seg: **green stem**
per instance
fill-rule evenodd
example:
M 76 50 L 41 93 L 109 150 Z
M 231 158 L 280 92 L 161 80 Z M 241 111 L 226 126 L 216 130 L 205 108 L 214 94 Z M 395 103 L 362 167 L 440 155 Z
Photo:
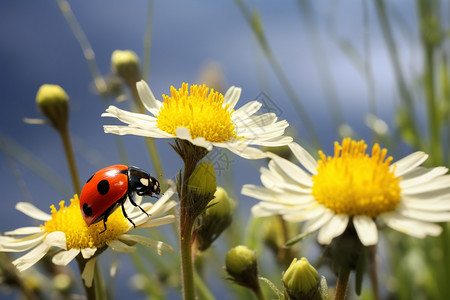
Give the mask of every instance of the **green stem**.
M 347 268 L 342 267 L 339 272 L 337 282 L 335 293 L 335 300 L 344 300 L 346 296 L 347 288 L 349 280 L 350 274 L 350 270 Z
M 72 180 L 74 189 L 76 194 L 80 195 L 81 191 L 81 186 L 78 172 L 74 154 L 72 146 L 68 129 L 67 130 L 67 127 L 62 129 L 58 130 L 62 140 L 64 149 Z
M 143 73 L 142 78 L 147 82 L 149 78 L 150 68 L 151 46 L 152 34 L 153 12 L 154 2 L 153 0 L 149 0 L 148 3 L 148 11 L 147 15 L 146 32 L 144 42 L 144 46 L 143 67 L 142 66 Z
M 405 81 L 402 70 L 396 45 L 393 36 L 389 19 L 386 10 L 385 5 L 383 0 L 375 0 L 377 14 L 380 21 L 382 31 L 389 51 L 388 52 L 390 56 L 394 71 L 401 98 L 409 116 L 407 125 L 411 130 L 413 134 L 411 137 L 412 141 L 414 147 L 420 149 L 420 142 L 417 125 L 415 121 L 414 112 L 414 105 L 411 93 L 410 93 Z
M 373 295 L 374 300 L 379 300 L 380 298 L 379 291 L 378 276 L 376 260 L 376 252 L 377 246 L 376 244 L 368 248 L 369 252 L 369 272 Z
M 290 99 L 293 106 L 306 128 L 306 134 L 308 134 L 313 144 L 316 148 L 320 148 L 320 141 L 313 123 L 309 115 L 304 108 L 301 101 L 280 65 L 269 45 L 265 35 L 258 15 L 250 12 L 242 0 L 234 0 L 241 12 L 253 31 L 262 50 L 279 81 Z
M 199 295 L 199 299 L 208 300 L 215 300 L 215 298 L 205 283 L 202 278 L 194 268 L 194 273 L 195 285 L 197 289 Z
M 194 277 L 193 273 L 192 250 L 191 245 L 193 220 L 184 214 L 180 213 L 180 240 L 181 262 L 182 291 L 184 300 L 195 300 Z
M 265 297 L 263 293 L 262 292 L 260 285 L 258 284 L 257 288 L 253 290 L 253 291 L 255 295 L 258 300 L 265 300 Z
M 434 71 L 434 45 L 427 37 L 425 33 L 431 31 L 427 27 L 428 25 L 426 21 L 432 16 L 432 12 L 430 11 L 430 3 L 420 0 L 418 0 L 418 7 L 420 18 L 420 24 L 422 36 L 422 43 L 424 48 L 425 58 L 425 74 L 424 79 L 426 100 L 428 116 L 428 124 L 430 139 L 430 147 L 431 152 L 430 159 L 433 164 L 438 164 L 442 162 L 441 147 L 439 136 L 439 120 L 437 108 L 434 84 L 435 80 Z
M 94 278 L 91 286 L 89 287 L 86 286 L 83 279 L 82 281 L 84 289 L 85 289 L 86 297 L 89 300 L 96 300 L 97 298 L 96 285 L 96 279 L 94 274 Z M 81 275 L 83 272 L 87 261 L 79 254 L 76 258 L 77 263 L 79 267 L 80 273 Z M 97 299 L 101 299 L 103 298 L 99 298 Z

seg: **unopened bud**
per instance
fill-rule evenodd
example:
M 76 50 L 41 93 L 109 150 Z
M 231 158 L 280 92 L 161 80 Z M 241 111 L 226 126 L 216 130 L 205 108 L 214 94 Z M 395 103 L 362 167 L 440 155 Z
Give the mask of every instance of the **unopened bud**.
M 207 206 L 210 201 L 214 198 L 214 194 L 217 188 L 217 184 L 215 172 L 214 168 L 212 164 L 207 162 L 200 162 L 197 166 L 192 173 L 189 179 L 188 184 L 188 191 L 187 200 L 190 202 L 185 206 L 189 209 L 188 213 L 195 217 L 196 217 L 204 213 Z
M 130 50 L 115 50 L 112 55 L 111 59 L 111 63 L 113 71 L 124 79 L 125 82 L 130 85 L 135 85 L 141 78 L 139 67 L 139 59 L 136 53 Z
M 255 252 L 251 250 L 245 246 L 241 245 L 230 249 L 226 255 L 226 269 L 228 273 L 231 277 L 230 279 L 239 285 L 247 287 L 253 290 L 259 290 L 258 274 L 258 270 L 256 257 Z
M 66 92 L 58 85 L 44 84 L 39 89 L 36 96 L 36 102 L 42 114 L 46 116 L 50 121 L 53 127 L 59 130 L 63 130 L 67 127 L 69 111 L 69 98 Z
M 285 295 L 286 299 L 293 299 L 291 300 L 300 299 L 317 300 L 321 299 L 319 275 L 315 268 L 310 264 L 306 258 L 302 258 L 298 261 L 295 257 L 291 264 L 284 274 L 282 279 L 285 289 Z
M 197 244 L 199 250 L 204 251 L 210 247 L 210 246 L 231 223 L 232 221 L 232 216 L 236 204 L 234 200 L 229 197 L 226 191 L 219 186 L 214 194 L 215 198 L 209 202 L 204 216 L 202 220 L 202 224 L 197 233 Z

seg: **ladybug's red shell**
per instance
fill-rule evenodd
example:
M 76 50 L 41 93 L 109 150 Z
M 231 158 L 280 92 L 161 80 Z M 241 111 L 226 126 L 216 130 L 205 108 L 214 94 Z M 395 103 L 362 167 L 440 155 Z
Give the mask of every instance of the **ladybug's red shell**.
M 117 202 L 124 197 L 128 191 L 128 166 L 124 165 L 113 165 L 100 170 L 93 175 L 86 183 L 81 193 L 80 200 L 80 206 L 83 217 L 88 226 L 101 220 L 110 207 L 120 204 Z

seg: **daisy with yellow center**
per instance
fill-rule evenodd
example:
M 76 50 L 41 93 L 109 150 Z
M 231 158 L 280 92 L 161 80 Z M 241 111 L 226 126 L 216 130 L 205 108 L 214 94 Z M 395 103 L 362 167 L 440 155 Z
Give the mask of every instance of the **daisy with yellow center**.
M 322 244 L 329 244 L 333 239 L 344 232 L 351 220 L 363 246 L 373 245 L 378 242 L 377 220 L 381 220 L 390 227 L 401 232 L 420 238 L 430 235 L 437 236 L 442 232 L 441 227 L 431 222 L 450 222 L 450 175 L 445 175 L 449 169 L 444 167 L 428 168 L 420 166 L 429 156 L 422 152 L 416 152 L 392 164 L 392 157 L 387 157 L 387 151 L 375 143 L 370 154 L 367 153 L 367 145 L 362 141 L 357 142 L 350 139 L 344 139 L 341 145 L 336 142 L 334 156 L 327 156 L 319 150 L 320 159 L 316 161 L 309 153 L 296 143 L 291 143 L 289 147 L 304 169 L 289 161 L 272 154 L 269 168 L 261 168 L 261 180 L 264 186 L 245 185 L 242 190 L 242 194 L 263 200 L 252 208 L 252 212 L 256 217 L 275 215 L 282 215 L 285 220 L 293 222 L 306 222 L 302 230 L 307 233 L 318 231 L 318 241 Z
M 25 227 L 4 233 L 8 236 L 0 236 L 0 251 L 9 252 L 19 252 L 31 250 L 26 254 L 12 262 L 20 272 L 31 267 L 47 254 L 52 247 L 56 247 L 62 249 L 52 258 L 52 262 L 58 265 L 66 265 L 81 253 L 82 257 L 88 261 L 82 275 L 86 286 L 90 286 L 92 282 L 97 251 L 106 249 L 108 247 L 115 251 L 128 253 L 134 251 L 134 244 L 139 243 L 152 248 L 160 255 L 165 251 L 172 251 L 172 247 L 160 241 L 156 241 L 143 236 L 128 234 L 134 227 L 123 215 L 120 209 L 115 210 L 107 219 L 107 230 L 103 232 L 104 227 L 102 221 L 88 227 L 82 217 L 79 204 L 79 197 L 75 195 L 69 206 L 65 206 L 65 201 L 60 201 L 58 210 L 53 204 L 51 208 L 51 216 L 29 203 L 20 202 L 16 205 L 16 209 L 31 217 L 45 223 L 37 227 Z M 149 213 L 150 218 L 137 208 L 126 202 L 125 207 L 128 215 L 136 225 L 136 228 L 149 228 L 171 223 L 175 220 L 174 215 L 164 215 L 177 204 L 174 200 L 169 200 L 175 191 L 171 188 L 155 203 L 144 203 L 139 205 Z M 22 238 L 10 237 L 19 235 L 29 235 Z M 141 201 L 142 197 L 136 196 L 138 205 Z
M 241 89 L 237 87 L 230 87 L 224 95 L 203 85 L 189 85 L 185 83 L 178 90 L 171 86 L 171 96 L 163 95 L 164 102 L 156 100 L 151 90 L 144 81 L 139 81 L 136 86 L 142 102 L 151 115 L 146 115 L 128 112 L 111 105 L 102 116 L 107 117 L 116 117 L 129 126 L 120 126 L 108 125 L 104 126 L 105 132 L 122 135 L 130 134 L 156 138 L 178 138 L 211 151 L 213 146 L 225 148 L 245 158 L 261 158 L 267 156 L 264 152 L 249 145 L 270 146 L 280 146 L 285 145 L 292 141 L 291 137 L 282 136 L 288 124 L 285 120 L 279 121 L 274 113 L 255 114 L 263 105 L 257 101 L 252 101 L 238 109 L 234 109 L 240 97 Z

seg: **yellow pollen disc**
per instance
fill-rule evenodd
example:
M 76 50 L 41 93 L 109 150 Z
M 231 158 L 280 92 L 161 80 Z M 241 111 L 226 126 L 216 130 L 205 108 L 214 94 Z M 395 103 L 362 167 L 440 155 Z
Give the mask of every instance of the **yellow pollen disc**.
M 104 233 L 99 234 L 104 228 L 103 222 L 101 221 L 88 227 L 82 217 L 80 209 L 78 195 L 75 195 L 71 202 L 70 206 L 66 207 L 64 205 L 64 200 L 59 203 L 60 207 L 58 211 L 53 204 L 51 207 L 51 213 L 52 219 L 48 221 L 43 225 L 46 232 L 63 231 L 66 236 L 66 240 L 67 250 L 72 249 L 82 249 L 94 247 L 99 248 L 105 246 L 107 242 L 117 239 L 117 237 L 127 232 L 129 227 L 129 222 L 123 215 L 120 209 L 115 210 L 108 218 L 107 223 L 107 229 Z
M 164 103 L 157 117 L 157 125 L 160 130 L 170 133 L 175 136 L 175 130 L 180 127 L 185 127 L 189 129 L 192 138 L 203 137 L 208 141 L 213 142 L 224 142 L 237 135 L 234 124 L 231 119 L 231 114 L 233 110 L 229 109 L 229 105 L 224 106 L 224 98 L 222 94 L 211 89 L 208 95 L 209 88 L 204 85 L 193 85 L 189 87 L 188 83 L 183 83 L 181 88 L 177 90 L 171 85 L 171 97 L 163 95 Z
M 363 140 L 358 142 L 352 140 L 348 138 L 343 140 L 342 145 L 335 141 L 335 150 L 334 157 L 326 157 L 322 151 L 319 152 L 321 158 L 318 162 L 317 174 L 313 176 L 313 182 L 312 193 L 316 200 L 337 214 L 345 214 L 350 216 L 363 215 L 371 217 L 375 217 L 383 213 L 395 210 L 401 199 L 401 190 L 399 186 L 400 178 L 396 177 L 390 169 L 391 157 L 386 158 L 387 150 L 382 148 L 382 151 L 377 143 L 373 146 L 371 156 L 366 153 L 367 146 Z

